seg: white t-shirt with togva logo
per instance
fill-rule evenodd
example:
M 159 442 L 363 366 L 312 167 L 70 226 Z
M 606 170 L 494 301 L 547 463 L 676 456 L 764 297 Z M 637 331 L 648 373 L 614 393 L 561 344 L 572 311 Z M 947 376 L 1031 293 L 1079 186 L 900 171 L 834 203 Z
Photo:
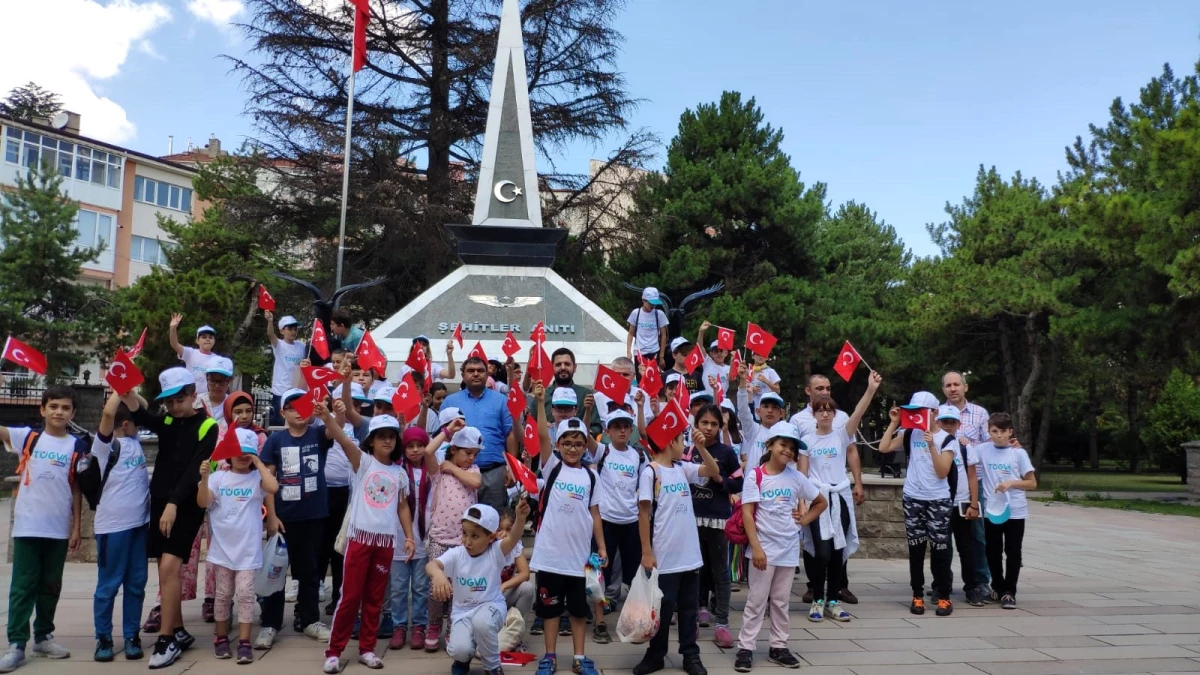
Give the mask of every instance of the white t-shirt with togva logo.
M 252 469 L 243 475 L 230 470 L 213 472 L 208 479 L 208 487 L 212 494 L 212 501 L 208 509 L 208 518 L 211 529 L 211 538 L 206 562 L 237 571 L 246 570 L 256 570 L 262 567 L 262 535 L 263 531 L 262 512 L 264 493 L 261 487 L 261 476 L 257 470 Z
M 145 525 L 149 522 L 149 476 L 146 462 L 140 442 L 135 438 L 126 437 L 105 439 L 98 434 L 94 439 L 91 449 L 92 460 L 97 462 L 102 476 L 115 446 L 119 451 L 118 458 L 103 488 L 101 500 L 97 506 L 94 521 L 95 534 L 109 534 L 121 532 Z
M 535 546 L 530 563 L 531 570 L 539 572 L 549 572 L 572 577 L 584 577 L 584 567 L 590 556 L 593 531 L 593 521 L 590 509 L 592 503 L 590 469 L 582 466 L 573 467 L 563 464 L 556 477 L 553 485 L 547 484 L 542 489 L 547 492 L 546 507 L 537 536 L 537 541 L 554 543 L 550 545 Z M 561 461 L 555 453 L 542 468 L 542 475 L 548 481 Z
M 451 548 L 438 558 L 453 589 L 451 620 L 452 624 L 482 605 L 492 603 L 503 613 L 507 611 L 504 597 L 501 591 L 501 572 L 504 567 L 513 564 L 518 549 L 514 548 L 507 557 L 503 554 L 500 541 L 494 541 L 480 556 L 471 556 L 464 545 Z
M 998 448 L 989 441 L 974 446 L 971 451 L 978 459 L 981 475 L 982 493 L 986 500 L 994 499 L 996 487 L 1002 482 L 1021 479 L 1034 469 L 1025 449 L 1012 446 L 1005 448 Z M 1028 508 L 1025 490 L 1020 489 L 1011 489 L 1007 491 L 1011 519 L 1026 519 L 1028 515 Z
M 699 476 L 700 465 L 688 462 L 676 464 L 668 468 L 653 463 L 642 470 L 639 481 L 638 493 L 640 502 L 653 502 L 655 498 L 657 474 L 657 510 L 653 512 L 653 526 L 651 541 L 659 572 L 663 574 L 677 573 L 698 569 L 703 565 L 691 496 L 690 485 L 701 484 L 702 480 Z
M 637 522 L 639 514 L 637 489 L 639 468 L 644 466 L 645 462 L 639 452 L 628 445 L 625 450 L 619 450 L 608 445 L 599 445 L 594 459 L 598 463 L 594 468 L 597 473 L 597 499 L 602 520 L 616 524 L 627 524 Z M 603 464 L 598 464 L 603 457 Z
M 74 436 L 55 437 L 42 432 L 36 441 L 27 465 L 25 475 L 20 476 L 20 483 L 14 507 L 13 537 L 34 537 L 65 540 L 69 538 L 72 518 L 72 491 L 70 480 L 76 442 Z M 31 429 L 27 427 L 9 427 L 10 441 L 9 452 L 20 455 Z

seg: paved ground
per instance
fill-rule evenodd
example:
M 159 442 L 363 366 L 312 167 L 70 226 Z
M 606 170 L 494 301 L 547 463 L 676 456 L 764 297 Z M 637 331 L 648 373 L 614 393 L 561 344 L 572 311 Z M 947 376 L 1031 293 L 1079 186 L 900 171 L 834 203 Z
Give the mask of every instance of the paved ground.
M 790 647 L 804 660 L 808 675 L 948 675 L 961 673 L 1003 675 L 1047 675 L 1061 673 L 1125 673 L 1200 672 L 1200 526 L 1195 519 L 1033 503 L 1025 547 L 1026 559 L 1017 611 L 1005 611 L 993 606 L 976 609 L 961 603 L 951 618 L 913 617 L 908 614 L 907 564 L 903 561 L 851 561 L 850 584 L 863 603 L 850 607 L 857 619 L 849 624 L 809 624 L 799 603 L 804 581 L 796 583 Z M 33 660 L 21 672 L 42 675 L 145 672 L 145 663 L 93 664 L 91 600 L 95 572 L 89 565 L 69 565 L 59 612 L 58 638 L 76 654 L 68 661 Z M 251 667 L 320 672 L 321 647 L 288 631 L 270 652 L 256 654 L 261 662 Z M 386 670 L 414 675 L 449 672 L 448 658 L 405 650 L 384 655 Z M 625 675 L 641 656 L 639 647 L 616 643 L 587 649 L 606 675 Z M 204 643 L 165 673 L 198 675 L 239 670 L 231 661 L 215 661 Z M 704 659 L 711 675 L 732 675 L 733 653 L 724 653 L 711 642 L 711 631 L 702 629 Z M 184 607 L 190 628 L 199 636 L 210 628 L 199 622 L 199 601 Z M 765 628 L 758 648 L 758 671 L 777 671 L 765 661 Z M 0 523 L 7 524 L 10 502 L 0 502 Z M 0 590 L 0 611 L 8 606 L 6 582 Z M 8 532 L 0 531 L 0 561 L 3 557 Z M 744 602 L 745 590 L 733 594 L 736 609 Z M 346 671 L 364 674 L 368 670 L 353 662 Z M 508 670 L 533 675 L 533 666 Z M 10 578 L 10 568 L 2 565 L 0 579 Z M 540 637 L 528 640 L 540 651 Z

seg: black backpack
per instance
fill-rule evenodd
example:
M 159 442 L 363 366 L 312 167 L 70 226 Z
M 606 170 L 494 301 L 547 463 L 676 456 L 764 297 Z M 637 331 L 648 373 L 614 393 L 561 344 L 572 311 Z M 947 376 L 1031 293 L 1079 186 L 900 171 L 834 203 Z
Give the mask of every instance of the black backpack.
M 562 469 L 565 465 L 559 452 L 554 451 L 559 461 L 546 477 L 538 502 L 537 518 L 535 531 L 540 530 L 549 499 L 550 492 Z M 587 471 L 590 481 L 590 487 L 588 501 L 588 509 L 594 504 L 597 478 L 595 472 L 581 463 L 581 467 Z
M 638 454 L 638 465 L 636 475 L 640 478 L 642 469 L 649 464 L 649 459 L 642 449 L 634 445 L 630 444 L 630 449 L 632 449 Z M 610 443 L 605 445 L 605 448 L 595 463 L 595 473 L 598 475 L 603 469 L 607 458 L 612 448 Z
M 947 475 L 947 479 L 949 486 L 949 498 L 953 501 L 957 495 L 958 475 L 957 468 L 952 465 L 951 470 Z M 903 436 L 903 444 L 906 454 L 906 471 L 911 458 L 911 453 L 909 450 L 909 444 L 913 430 L 911 429 L 905 429 Z M 940 449 L 944 451 L 947 446 L 956 439 L 951 435 L 947 434 L 947 438 L 941 444 Z M 962 460 L 965 464 L 967 462 L 966 447 L 960 444 L 963 453 Z
M 103 468 L 90 453 L 82 455 L 76 463 L 75 467 L 77 480 L 81 492 L 87 502 L 89 508 L 93 511 L 97 509 L 104 488 L 111 473 L 119 460 L 120 450 L 120 444 L 113 438 L 113 450 Z M 88 444 L 89 450 L 91 444 L 89 440 Z

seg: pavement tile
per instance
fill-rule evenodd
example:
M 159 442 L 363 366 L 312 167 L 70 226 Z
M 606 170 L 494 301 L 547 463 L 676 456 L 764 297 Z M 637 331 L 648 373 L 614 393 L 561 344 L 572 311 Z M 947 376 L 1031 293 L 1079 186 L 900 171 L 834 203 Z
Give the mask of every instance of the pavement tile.
M 843 665 L 852 667 L 856 665 L 892 665 L 915 664 L 928 664 L 930 660 L 913 651 L 858 651 L 854 652 L 843 652 L 811 653 L 804 656 L 805 660 L 814 665 Z
M 982 639 L 973 637 L 946 637 L 941 638 L 883 639 L 860 639 L 853 642 L 862 648 L 871 651 L 911 650 L 921 652 L 939 650 L 994 649 L 996 646 Z
M 997 663 L 977 664 L 975 667 L 991 675 L 1127 675 L 1134 673 L 1156 672 L 1173 673 L 1196 671 L 1197 663 L 1189 659 L 1171 658 L 1127 660 L 1081 660 Z
M 1109 659 L 1145 659 L 1187 657 L 1191 657 L 1195 654 L 1182 647 L 1170 645 L 1133 645 L 1127 646 L 1092 647 L 1078 648 L 1043 648 L 1039 651 L 1060 660 L 1086 659 L 1090 660 Z
M 1035 661 L 1052 660 L 1052 657 L 1033 649 L 994 649 L 985 649 L 949 650 L 940 651 L 936 650 L 920 651 L 922 655 L 937 663 L 985 663 L 990 662 Z

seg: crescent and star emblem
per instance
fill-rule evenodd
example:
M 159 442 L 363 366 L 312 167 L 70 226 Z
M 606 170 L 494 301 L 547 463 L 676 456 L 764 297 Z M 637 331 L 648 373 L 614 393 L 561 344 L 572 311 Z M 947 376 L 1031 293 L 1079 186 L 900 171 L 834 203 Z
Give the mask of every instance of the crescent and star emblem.
M 109 373 L 111 375 L 125 380 L 127 376 L 127 370 L 124 364 L 120 362 L 115 362 L 110 366 Z M 121 372 L 118 375 L 118 366 Z
M 755 333 L 750 336 L 749 341 L 752 344 L 762 344 L 762 338 L 759 333 Z
M 842 362 L 847 365 L 853 362 L 853 355 L 849 352 L 844 352 L 842 356 Z
M 677 424 L 678 420 L 677 416 L 674 412 L 670 412 L 666 414 L 667 428 L 673 428 Z
M 28 358 L 23 351 L 19 348 L 15 348 L 12 350 L 12 354 L 15 360 L 19 362 L 27 362 Z
M 916 424 L 920 425 L 924 424 L 924 420 L 923 415 L 918 414 L 913 416 L 913 420 Z
M 508 180 L 504 180 L 496 183 L 493 190 L 493 194 L 495 199 L 503 203 L 510 203 L 523 194 L 523 190 L 513 182 Z M 511 186 L 511 196 L 505 196 L 505 188 Z
M 608 375 L 604 375 L 601 379 L 601 383 L 604 388 L 612 388 L 613 384 L 610 377 Z
M 407 396 L 407 391 L 409 386 L 407 381 L 401 382 L 399 387 L 398 392 L 401 396 Z

